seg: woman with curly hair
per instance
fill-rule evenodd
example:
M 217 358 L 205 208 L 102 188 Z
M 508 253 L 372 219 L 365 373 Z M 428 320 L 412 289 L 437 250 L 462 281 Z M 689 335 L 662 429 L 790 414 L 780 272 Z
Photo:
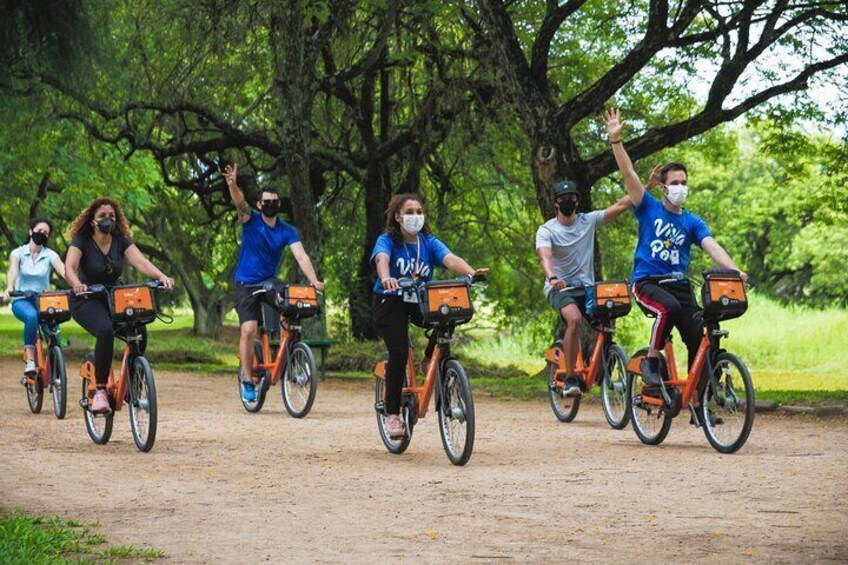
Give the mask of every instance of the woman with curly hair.
M 461 276 L 488 273 L 488 269 L 473 269 L 465 260 L 454 254 L 432 233 L 425 217 L 421 198 L 415 194 L 399 194 L 392 198 L 386 211 L 386 232 L 378 237 L 371 258 L 376 268 L 378 278 L 373 289 L 374 297 L 372 308 L 373 317 L 377 331 L 382 337 L 388 350 L 388 362 L 386 374 L 386 431 L 392 437 L 402 437 L 406 432 L 405 424 L 400 416 L 401 400 L 407 360 L 410 322 L 420 325 L 423 321 L 418 303 L 406 301 L 400 291 L 398 278 L 405 277 L 430 281 L 435 267 L 443 267 Z M 428 360 L 432 354 L 435 343 L 431 340 L 424 355 Z
M 66 258 L 66 279 L 76 293 L 84 293 L 89 285 L 100 284 L 110 287 L 118 285 L 126 260 L 137 270 L 148 277 L 160 280 L 168 290 L 173 288 L 174 281 L 150 262 L 132 241 L 132 233 L 118 203 L 111 198 L 102 197 L 94 200 L 74 221 L 68 231 L 67 236 L 71 241 Z M 106 297 L 89 295 L 71 297 L 71 312 L 74 319 L 89 333 L 96 338 L 95 355 L 95 369 L 97 389 L 90 409 L 94 412 L 107 412 L 111 410 L 106 387 L 113 357 L 114 335 L 110 312 Z

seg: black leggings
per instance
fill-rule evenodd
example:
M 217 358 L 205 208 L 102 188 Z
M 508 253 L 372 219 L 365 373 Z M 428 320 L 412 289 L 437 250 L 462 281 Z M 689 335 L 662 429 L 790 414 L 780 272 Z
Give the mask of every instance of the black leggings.
M 97 339 L 94 352 L 96 381 L 97 385 L 105 385 L 108 380 L 114 353 L 114 331 L 108 306 L 104 299 L 92 296 L 80 298 L 74 298 L 71 303 L 72 315 L 75 321 L 89 333 Z M 146 328 L 141 325 L 140 330 L 144 337 L 139 344 L 139 351 L 143 353 L 146 346 Z
M 422 324 L 422 318 L 418 304 L 404 302 L 402 297 L 375 294 L 372 305 L 372 311 L 376 329 L 383 339 L 388 351 L 388 361 L 386 373 L 386 391 L 385 406 L 387 414 L 400 414 L 402 391 L 405 381 L 409 342 L 409 323 Z M 431 339 L 424 354 L 427 358 L 431 358 L 435 345 L 435 339 Z
M 702 337 L 702 324 L 703 320 L 702 311 L 695 299 L 691 286 L 686 282 L 678 282 L 661 285 L 652 280 L 641 280 L 634 284 L 633 289 L 636 300 L 643 306 L 656 314 L 649 345 L 653 349 L 662 350 L 671 333 L 672 328 L 676 327 L 680 333 L 682 340 L 687 347 L 690 368 L 699 347 Z

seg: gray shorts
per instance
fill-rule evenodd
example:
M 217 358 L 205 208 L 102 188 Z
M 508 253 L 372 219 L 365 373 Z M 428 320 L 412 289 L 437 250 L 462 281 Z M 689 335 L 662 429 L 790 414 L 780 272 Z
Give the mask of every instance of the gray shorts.
M 548 302 L 557 312 L 561 316 L 561 309 L 571 304 L 575 304 L 584 316 L 586 315 L 586 293 L 585 289 L 577 289 L 566 291 L 559 291 L 552 289 L 548 296 Z

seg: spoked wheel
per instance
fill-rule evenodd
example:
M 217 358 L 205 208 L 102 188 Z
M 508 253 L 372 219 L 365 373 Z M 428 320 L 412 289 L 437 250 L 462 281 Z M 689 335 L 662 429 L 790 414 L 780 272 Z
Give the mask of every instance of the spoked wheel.
M 26 386 L 26 390 L 28 405 L 32 413 L 37 414 L 41 412 L 43 401 L 43 392 L 44 388 L 42 378 L 40 374 L 37 374 L 31 383 L 27 381 Z
M 438 412 L 441 437 L 444 449 L 451 463 L 458 466 L 465 465 L 470 458 L 472 453 L 475 435 L 475 418 L 473 398 L 471 386 L 464 368 L 457 360 L 452 359 L 445 363 L 444 373 L 440 375 L 439 383 L 440 404 Z
M 268 374 L 266 370 L 259 371 L 260 377 L 258 381 L 254 380 L 254 386 L 255 396 L 252 401 L 246 401 L 243 394 L 244 382 L 244 378 L 240 366 L 238 376 L 238 390 L 239 398 L 247 412 L 255 413 L 259 412 L 264 404 L 269 384 Z M 254 343 L 254 364 L 264 364 L 264 356 L 261 342 L 257 339 Z
M 111 436 L 113 425 L 114 411 L 104 414 L 95 414 L 85 407 L 84 413 L 86 428 L 89 435 L 93 442 L 100 445 L 106 444 L 109 440 Z M 82 398 L 87 400 L 88 380 L 82 379 Z
M 313 354 L 308 345 L 299 341 L 292 348 L 285 368 L 281 390 L 283 401 L 286 409 L 291 416 L 297 418 L 304 418 L 309 412 L 313 404 L 318 386 L 316 378 L 317 372 Z
M 408 447 L 411 441 L 412 429 L 408 427 L 409 432 L 407 436 L 400 438 L 391 438 L 386 431 L 385 396 L 385 378 L 375 377 L 375 407 L 378 430 L 381 438 L 387 450 L 393 454 L 402 454 Z
M 571 422 L 577 415 L 581 402 L 581 397 L 568 397 L 563 394 L 563 388 L 551 385 L 554 380 L 557 369 L 557 365 L 548 362 L 547 369 L 548 387 L 549 397 L 552 409 L 558 420 L 562 422 Z
M 158 413 L 157 404 L 157 398 L 154 375 L 148 361 L 143 357 L 136 357 L 133 361 L 133 365 L 130 374 L 128 386 L 128 397 L 130 421 L 134 441 L 139 451 L 146 452 L 152 450 L 156 437 Z
M 725 352 L 719 354 L 714 368 L 715 384 L 711 381 L 705 386 L 698 412 L 706 436 L 712 447 L 722 453 L 733 453 L 744 445 L 750 433 L 753 424 L 755 409 L 754 388 L 750 374 L 744 363 L 733 354 Z
M 658 445 L 667 437 L 673 419 L 665 413 L 667 412 L 656 405 L 642 402 L 642 394 L 643 382 L 641 376 L 633 373 L 628 373 L 627 382 L 627 392 L 630 399 L 630 410 L 634 432 L 643 443 L 650 445 Z M 647 353 L 647 349 L 642 349 L 633 356 L 643 355 Z M 661 367 L 666 364 L 664 358 L 661 354 Z
M 627 366 L 629 359 L 625 351 L 618 344 L 611 344 L 606 351 L 604 366 L 604 374 L 601 382 L 602 402 L 605 417 L 610 426 L 617 430 L 623 429 L 630 421 L 630 396 L 627 389 Z
M 48 361 L 49 376 L 55 416 L 59 419 L 64 419 L 66 414 L 67 402 L 67 381 L 64 356 L 62 348 L 58 345 L 54 345 L 51 349 Z

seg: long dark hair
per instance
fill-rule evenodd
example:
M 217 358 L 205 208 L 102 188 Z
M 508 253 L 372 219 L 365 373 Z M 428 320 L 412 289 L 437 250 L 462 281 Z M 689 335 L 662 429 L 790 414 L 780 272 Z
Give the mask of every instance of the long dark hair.
M 54 227 L 51 221 L 45 218 L 33 218 L 30 222 L 28 232 L 33 230 L 37 225 L 43 223 L 48 225 L 50 234 L 51 236 L 54 232 Z M 26 239 L 23 244 L 28 244 L 31 240 L 31 235 L 28 234 Z
M 401 231 L 401 227 L 395 216 L 401 212 L 406 202 L 412 200 L 419 202 L 423 209 L 424 204 L 422 199 L 417 194 L 411 193 L 405 193 L 394 195 L 387 206 L 386 215 L 386 222 L 385 233 L 389 234 L 393 241 L 398 244 L 403 242 L 403 237 Z M 420 233 L 428 235 L 432 232 L 425 212 L 425 220 L 424 225 Z
M 94 229 L 92 223 L 99 207 L 106 205 L 111 206 L 115 212 L 116 217 L 115 228 L 113 235 L 121 235 L 131 239 L 132 232 L 118 202 L 111 198 L 107 197 L 100 197 L 92 201 L 86 209 L 82 211 L 69 227 L 66 236 L 70 239 L 78 235 L 87 236 L 92 236 Z

